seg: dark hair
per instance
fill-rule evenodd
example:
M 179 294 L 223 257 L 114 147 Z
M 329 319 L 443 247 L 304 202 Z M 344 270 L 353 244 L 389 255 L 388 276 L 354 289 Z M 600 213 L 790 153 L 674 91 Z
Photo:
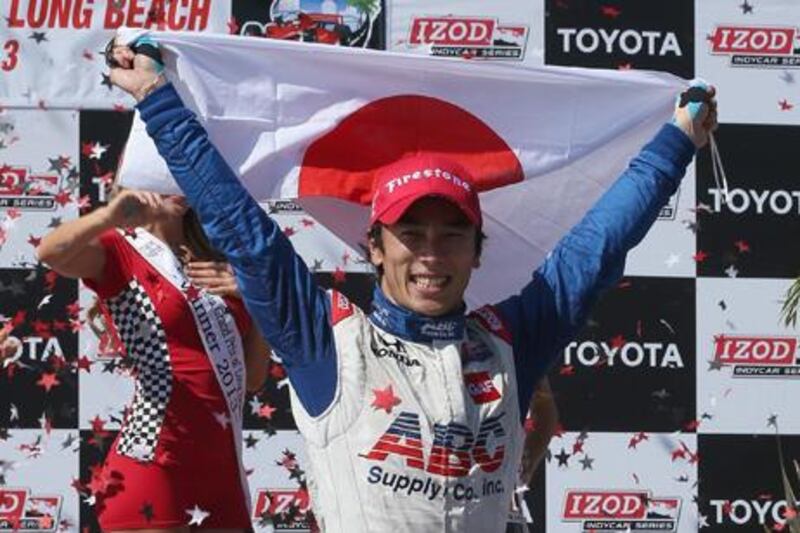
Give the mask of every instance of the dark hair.
M 227 262 L 226 257 L 212 246 L 208 239 L 196 214 L 192 209 L 188 209 L 183 217 L 182 222 L 185 237 L 189 248 L 196 260 L 206 261 Z
M 376 222 L 369 227 L 367 231 L 367 241 L 382 251 L 383 250 L 382 231 L 384 224 L 380 222 Z M 484 243 L 487 237 L 482 230 L 476 228 L 476 231 L 474 235 L 475 254 L 478 259 L 481 256 Z M 379 281 L 383 273 L 382 266 L 375 266 Z M 365 249 L 367 254 L 369 257 L 369 248 Z

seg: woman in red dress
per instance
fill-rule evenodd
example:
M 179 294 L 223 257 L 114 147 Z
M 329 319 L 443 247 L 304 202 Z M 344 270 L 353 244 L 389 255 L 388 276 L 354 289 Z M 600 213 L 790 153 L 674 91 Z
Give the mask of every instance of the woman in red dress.
M 238 298 L 232 296 L 236 282 L 204 240 L 202 233 L 182 197 L 128 189 L 122 191 L 106 206 L 76 220 L 62 224 L 44 238 L 37 250 L 38 258 L 64 277 L 81 278 L 98 296 L 102 310 L 124 348 L 135 379 L 135 395 L 120 433 L 109 452 L 101 472 L 104 488 L 95 492 L 95 508 L 104 531 L 184 532 L 193 529 L 233 532 L 250 528 L 248 487 L 241 461 L 241 426 L 245 389 L 258 389 L 265 378 L 268 349 Z

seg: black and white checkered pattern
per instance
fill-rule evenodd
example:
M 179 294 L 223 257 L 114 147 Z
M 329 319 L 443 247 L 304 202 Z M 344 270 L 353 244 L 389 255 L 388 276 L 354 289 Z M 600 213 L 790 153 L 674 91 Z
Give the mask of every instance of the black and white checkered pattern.
M 120 295 L 108 300 L 107 304 L 122 342 L 126 347 L 136 377 L 135 394 L 130 413 L 122 430 L 117 449 L 119 453 L 143 461 L 153 460 L 158 438 L 172 389 L 172 369 L 164 329 L 151 300 L 135 278 Z

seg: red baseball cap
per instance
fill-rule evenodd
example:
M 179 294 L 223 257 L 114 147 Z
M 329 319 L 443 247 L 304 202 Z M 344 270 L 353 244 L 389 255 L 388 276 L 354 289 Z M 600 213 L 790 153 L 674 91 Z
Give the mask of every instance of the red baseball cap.
M 396 223 L 413 203 L 425 197 L 438 197 L 448 200 L 460 209 L 470 222 L 480 229 L 482 225 L 482 218 L 478 194 L 473 178 L 464 167 L 444 157 L 430 154 L 417 154 L 402 159 L 379 170 L 374 178 L 370 225 L 379 222 L 387 225 Z

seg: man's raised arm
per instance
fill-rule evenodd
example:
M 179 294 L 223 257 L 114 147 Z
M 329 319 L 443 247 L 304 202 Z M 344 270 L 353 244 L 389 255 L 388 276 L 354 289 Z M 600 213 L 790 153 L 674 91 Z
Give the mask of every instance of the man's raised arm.
M 517 375 L 520 386 L 520 405 L 527 407 L 533 387 L 583 325 L 593 305 L 602 291 L 612 286 L 623 276 L 626 253 L 639 243 L 655 221 L 662 207 L 676 190 L 697 148 L 706 144 L 709 132 L 716 128 L 716 107 L 713 88 L 707 90 L 707 103 L 678 107 L 672 124 L 666 124 L 632 161 L 624 172 L 583 218 L 557 245 L 520 293 L 500 302 L 496 307 L 512 331 Z

